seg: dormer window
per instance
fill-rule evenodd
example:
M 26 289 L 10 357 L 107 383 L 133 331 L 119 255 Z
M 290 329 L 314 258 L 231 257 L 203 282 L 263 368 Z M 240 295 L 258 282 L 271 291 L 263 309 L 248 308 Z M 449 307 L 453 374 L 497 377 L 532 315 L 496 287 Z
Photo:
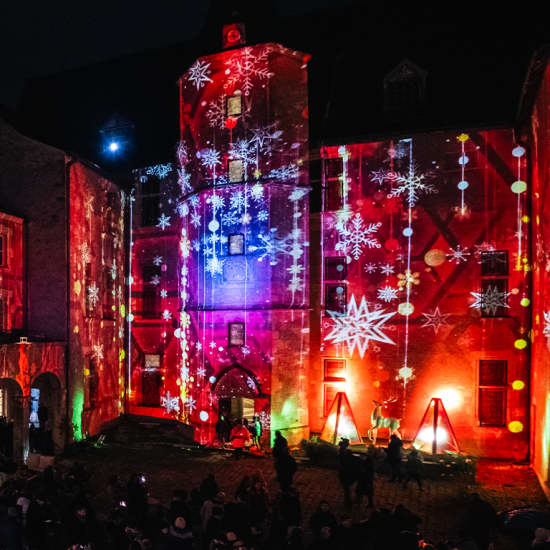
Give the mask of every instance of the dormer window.
M 417 108 L 424 102 L 425 90 L 425 85 L 427 73 L 411 61 L 407 59 L 403 59 L 384 79 L 384 106 L 387 111 L 403 111 Z

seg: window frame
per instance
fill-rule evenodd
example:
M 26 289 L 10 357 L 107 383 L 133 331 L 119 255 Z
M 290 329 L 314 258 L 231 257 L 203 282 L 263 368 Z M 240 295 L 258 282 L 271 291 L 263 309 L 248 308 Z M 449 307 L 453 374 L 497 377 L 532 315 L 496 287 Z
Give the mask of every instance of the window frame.
M 244 233 L 230 233 L 232 234 L 228 234 L 227 249 L 227 255 L 230 256 L 241 256 L 245 254 L 245 238 Z M 231 252 L 231 245 L 232 237 L 241 237 L 242 239 L 242 252 Z
M 478 360 L 477 385 L 477 420 L 480 427 L 504 428 L 506 426 L 508 399 L 508 363 L 507 359 L 500 359 L 484 358 Z M 481 417 L 481 408 L 482 394 L 484 391 L 489 392 L 498 392 L 502 394 L 502 423 L 495 423 L 483 421 Z M 502 384 L 489 384 L 487 383 L 481 384 L 482 368 L 482 362 L 496 362 L 501 363 L 504 368 Z
M 242 321 L 233 321 L 228 323 L 228 347 L 241 347 L 246 345 L 246 332 L 245 323 Z M 232 327 L 238 325 L 242 326 L 242 339 L 238 341 L 242 343 L 233 343 L 232 338 Z

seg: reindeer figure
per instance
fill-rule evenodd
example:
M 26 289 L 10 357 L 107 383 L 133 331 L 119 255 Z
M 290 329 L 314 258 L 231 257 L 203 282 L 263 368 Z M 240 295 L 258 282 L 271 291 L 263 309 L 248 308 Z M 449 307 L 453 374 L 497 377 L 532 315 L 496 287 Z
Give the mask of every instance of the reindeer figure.
M 368 436 L 374 446 L 376 444 L 377 436 L 377 432 L 379 428 L 389 428 L 389 436 L 396 434 L 401 440 L 401 436 L 398 430 L 400 426 L 400 419 L 388 417 L 384 417 L 382 414 L 382 408 L 388 404 L 396 401 L 396 398 L 391 398 L 381 403 L 375 400 L 372 401 L 374 406 L 371 416 L 371 427 L 368 431 Z

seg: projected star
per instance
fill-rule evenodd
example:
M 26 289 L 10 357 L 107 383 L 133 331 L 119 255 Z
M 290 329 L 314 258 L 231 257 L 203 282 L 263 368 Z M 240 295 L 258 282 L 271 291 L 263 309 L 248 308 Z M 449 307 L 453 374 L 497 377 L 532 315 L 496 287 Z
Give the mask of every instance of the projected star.
M 348 305 L 346 314 L 342 314 L 338 312 L 328 311 L 330 317 L 334 320 L 335 324 L 330 333 L 323 339 L 335 343 L 346 343 L 350 356 L 352 356 L 356 347 L 361 359 L 363 357 L 371 340 L 384 343 L 396 345 L 382 330 L 385 322 L 395 314 L 395 312 L 385 313 L 384 309 L 369 311 L 367 301 L 363 295 L 359 307 L 357 305 L 353 294 Z
M 421 313 L 425 318 L 425 320 L 421 327 L 432 327 L 436 336 L 440 328 L 448 325 L 447 318 L 451 314 L 442 314 L 437 306 L 432 313 Z

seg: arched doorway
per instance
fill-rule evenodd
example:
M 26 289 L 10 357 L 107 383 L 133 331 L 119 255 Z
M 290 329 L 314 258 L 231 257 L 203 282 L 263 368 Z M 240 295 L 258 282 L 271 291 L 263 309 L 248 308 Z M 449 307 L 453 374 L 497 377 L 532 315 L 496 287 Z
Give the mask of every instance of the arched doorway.
M 261 390 L 257 377 L 252 372 L 238 364 L 233 364 L 220 372 L 211 388 L 218 401 L 218 413 L 227 417 L 252 419 L 255 407 L 254 403 L 256 399 L 262 397 Z
M 6 457 L 17 462 L 21 462 L 24 457 L 24 446 L 23 444 L 26 440 L 26 431 L 23 419 L 23 401 L 21 388 L 15 380 L 8 378 L 2 378 L 0 381 L 0 452 Z
M 29 441 L 31 451 L 47 455 L 57 454 L 63 449 L 64 441 L 63 423 L 62 419 L 61 386 L 57 377 L 51 373 L 41 373 L 34 381 L 31 387 L 31 397 L 29 411 Z

